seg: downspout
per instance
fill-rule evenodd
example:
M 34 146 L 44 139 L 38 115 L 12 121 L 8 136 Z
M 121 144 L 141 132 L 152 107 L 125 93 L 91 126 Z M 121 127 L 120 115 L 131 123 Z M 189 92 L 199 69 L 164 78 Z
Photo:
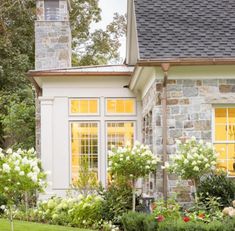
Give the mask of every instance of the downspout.
M 168 73 L 170 66 L 170 64 L 168 63 L 164 63 L 160 65 L 164 74 L 163 82 L 162 87 L 162 94 L 161 98 L 162 112 L 162 126 L 163 152 L 163 166 L 166 166 L 166 163 L 168 159 L 167 150 L 167 142 L 168 138 L 167 129 L 167 87 Z M 164 167 L 163 172 L 163 195 L 165 202 L 167 201 L 168 193 L 168 184 L 167 171 Z

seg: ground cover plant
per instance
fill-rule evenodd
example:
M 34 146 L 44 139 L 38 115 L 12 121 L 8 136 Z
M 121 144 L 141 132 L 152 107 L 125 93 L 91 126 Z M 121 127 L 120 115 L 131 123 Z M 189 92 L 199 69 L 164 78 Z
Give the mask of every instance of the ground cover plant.
M 33 230 L 34 231 L 90 231 L 92 230 L 85 229 L 81 229 L 69 227 L 58 226 L 43 224 L 29 222 L 19 221 L 15 221 L 15 231 L 29 231 Z M 0 230 L 5 231 L 10 231 L 9 222 L 8 220 L 4 219 L 0 219 Z

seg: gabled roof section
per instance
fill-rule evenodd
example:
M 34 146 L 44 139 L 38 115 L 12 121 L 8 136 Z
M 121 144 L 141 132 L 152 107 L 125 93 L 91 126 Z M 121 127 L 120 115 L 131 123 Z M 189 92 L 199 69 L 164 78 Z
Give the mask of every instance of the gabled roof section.
M 180 58 L 235 58 L 235 0 L 134 0 L 138 36 L 139 56 L 139 60 L 164 60 Z

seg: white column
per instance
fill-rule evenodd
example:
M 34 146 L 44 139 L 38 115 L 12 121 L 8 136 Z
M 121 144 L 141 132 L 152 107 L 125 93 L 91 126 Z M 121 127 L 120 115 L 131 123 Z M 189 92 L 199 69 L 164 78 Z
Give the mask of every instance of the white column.
M 42 97 L 38 99 L 41 101 L 41 156 L 42 166 L 44 171 L 49 171 L 51 174 L 48 175 L 47 180 L 49 183 L 48 187 L 46 189 L 44 194 L 40 194 L 39 198 L 42 199 L 46 199 L 52 196 L 53 194 L 51 182 L 52 182 L 53 174 L 52 168 L 53 164 L 53 112 L 53 98 L 48 98 Z
M 69 148 L 70 146 L 69 140 L 70 134 L 69 128 L 68 113 L 69 115 L 68 106 L 68 97 L 55 97 L 54 101 L 53 114 L 53 151 L 53 189 L 57 191 L 57 190 L 61 190 L 65 192 L 69 188 L 70 184 L 70 172 L 71 168 L 70 157 L 71 156 Z

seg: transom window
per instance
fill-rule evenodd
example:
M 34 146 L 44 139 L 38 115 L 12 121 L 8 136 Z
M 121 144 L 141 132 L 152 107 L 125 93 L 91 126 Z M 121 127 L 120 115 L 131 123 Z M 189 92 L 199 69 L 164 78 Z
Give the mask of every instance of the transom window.
M 122 99 L 118 99 L 108 98 L 110 99 L 106 99 L 106 114 L 135 114 L 135 106 L 136 108 L 135 100 L 130 98 Z
M 71 125 L 71 136 L 72 166 L 72 180 L 73 182 L 77 180 L 79 171 L 81 166 L 79 165 L 84 162 L 82 161 L 87 158 L 89 169 L 92 171 L 96 173 L 97 178 L 98 180 L 98 123 L 96 122 L 72 122 Z
M 215 108 L 214 129 L 214 143 L 216 150 L 218 153 L 218 162 L 217 166 L 222 169 L 226 171 L 228 176 L 235 176 L 235 108 L 230 108 L 227 107 L 223 108 Z
M 70 114 L 75 115 L 80 115 L 84 114 L 85 115 L 90 114 L 97 115 L 99 112 L 99 100 L 97 99 L 71 99 L 70 102 Z

